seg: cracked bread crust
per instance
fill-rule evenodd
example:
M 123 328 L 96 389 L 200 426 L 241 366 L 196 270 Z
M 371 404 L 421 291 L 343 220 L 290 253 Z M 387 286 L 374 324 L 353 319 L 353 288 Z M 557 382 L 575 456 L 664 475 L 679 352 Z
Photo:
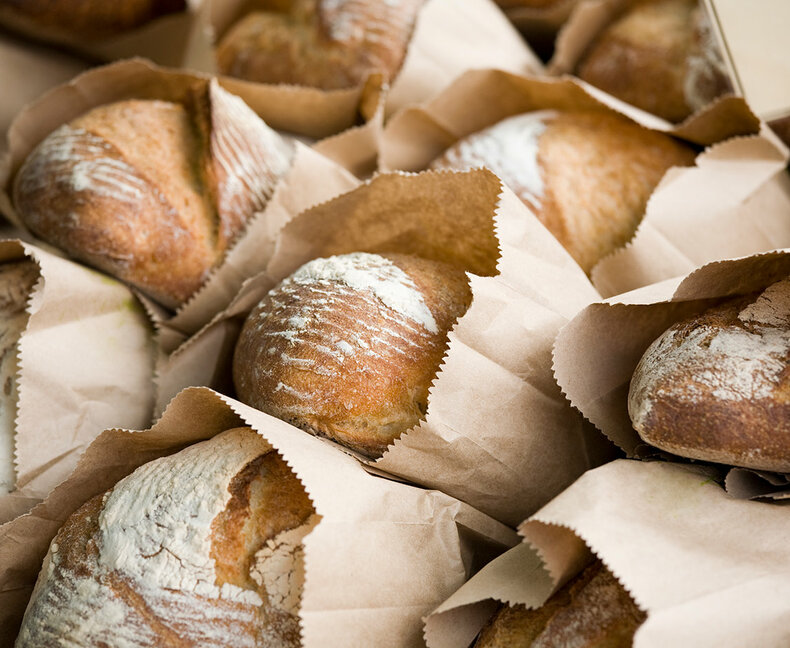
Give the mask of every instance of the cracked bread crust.
M 522 605 L 509 606 L 504 604 L 482 630 L 473 648 L 551 648 L 561 646 L 572 646 L 576 648 L 627 648 L 632 645 L 635 632 L 644 621 L 646 616 L 612 574 L 600 561 L 596 561 L 558 591 L 539 609 L 529 609 Z
M 282 459 L 255 432 L 241 427 L 159 461 L 146 464 L 106 493 L 92 498 L 69 518 L 53 540 L 23 622 L 16 646 L 117 646 L 125 648 L 155 645 L 168 647 L 205 646 L 295 647 L 299 645 L 298 606 L 301 588 L 286 606 L 275 585 L 289 580 L 283 564 L 255 557 L 283 533 L 306 528 L 301 538 L 317 523 L 313 508 L 301 484 Z M 298 542 L 293 545 L 287 568 L 304 571 Z M 259 584 L 249 573 L 255 566 L 256 574 L 273 572 Z

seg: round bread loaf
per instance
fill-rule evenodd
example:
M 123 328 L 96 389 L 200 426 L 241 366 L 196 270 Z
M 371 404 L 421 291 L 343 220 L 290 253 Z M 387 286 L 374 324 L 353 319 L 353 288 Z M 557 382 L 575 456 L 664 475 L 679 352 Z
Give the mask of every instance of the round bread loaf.
M 18 342 L 27 325 L 29 316 L 26 310 L 26 305 L 35 284 L 39 277 L 38 267 L 33 261 L 24 260 L 0 264 L 0 384 L 3 388 L 0 392 L 0 495 L 13 491 L 15 484 L 14 458 L 15 454 L 15 429 L 18 395 Z
M 471 302 L 471 293 L 463 271 L 445 264 L 408 255 L 355 253 L 310 261 L 272 290 L 247 317 L 236 347 L 233 363 L 233 377 L 239 400 L 310 432 L 327 437 L 369 456 L 380 456 L 395 438 L 418 423 L 427 410 L 428 389 L 439 368 L 447 343 L 447 333 Z
M 329 90 L 352 87 L 365 81 L 370 73 L 380 73 L 390 80 L 394 78 L 402 65 L 417 15 L 424 0 L 293 0 L 281 11 L 250 12 L 226 33 L 217 47 L 218 68 L 222 73 L 257 82 L 305 85 Z
M 707 14 L 699 8 L 697 0 L 655 0 L 638 3 L 602 32 L 577 66 L 578 77 L 629 103 L 672 122 L 679 122 L 717 97 L 732 90 L 725 65 L 717 46 Z
M 540 609 L 529 609 L 522 605 L 502 606 L 481 632 L 473 648 L 552 648 L 562 646 L 572 646 L 576 648 L 627 648 L 632 646 L 634 634 L 646 617 L 626 591 L 600 561 L 596 561 L 551 597 Z
M 283 460 L 255 431 L 239 427 L 173 455 L 145 464 L 106 493 L 92 498 L 69 518 L 51 543 L 17 640 L 17 648 L 38 646 L 211 647 L 299 647 L 298 610 L 304 578 L 303 539 L 318 521 L 304 488 Z
M 635 429 L 646 442 L 665 451 L 685 457 L 761 470 L 790 472 L 790 278 L 767 287 L 764 293 L 730 300 L 690 319 L 676 323 L 650 345 L 633 373 L 628 399 L 628 410 Z
M 13 196 L 18 215 L 34 234 L 76 258 L 138 287 L 168 307 L 178 307 L 198 289 L 255 212 L 260 211 L 271 196 L 279 178 L 290 166 L 292 147 L 260 120 L 241 99 L 229 94 L 213 80 L 207 84 L 201 81 L 185 104 L 153 100 L 129 100 L 100 106 L 52 132 L 28 157 L 15 177 Z
M 623 118 L 608 113 L 539 111 L 511 117 L 459 141 L 431 163 L 430 168 L 464 170 L 482 165 L 493 171 L 524 201 L 585 271 L 589 272 L 599 260 L 625 244 L 633 236 L 642 217 L 649 197 L 668 168 L 694 164 L 694 151 L 665 135 L 645 129 Z
M 25 34 L 45 38 L 77 40 L 75 39 L 99 40 L 137 28 L 160 16 L 185 10 L 187 6 L 186 0 L 114 0 L 110 2 L 102 0 L 0 0 L 0 25 Z

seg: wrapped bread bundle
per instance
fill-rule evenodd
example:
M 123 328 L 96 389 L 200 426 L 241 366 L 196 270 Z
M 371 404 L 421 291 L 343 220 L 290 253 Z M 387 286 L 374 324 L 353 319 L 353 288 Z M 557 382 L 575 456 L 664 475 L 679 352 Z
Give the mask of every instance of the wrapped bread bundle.
M 648 199 L 664 174 L 670 167 L 694 165 L 694 150 L 662 134 L 644 129 L 621 117 L 603 112 L 561 111 L 537 111 L 511 117 L 462 139 L 429 164 L 434 169 L 447 168 L 461 170 L 481 166 L 489 168 L 507 183 L 563 245 L 588 274 L 597 262 L 632 239 L 644 212 Z
M 624 13 L 599 33 L 578 63 L 577 73 L 580 78 L 614 96 L 671 122 L 680 122 L 724 94 L 733 92 L 724 61 L 715 39 L 709 17 L 697 0 L 636 0 L 625 5 Z
M 15 645 L 100 645 L 106 643 L 175 646 L 186 640 L 209 646 L 339 646 L 369 642 L 384 646 L 421 645 L 421 617 L 463 582 L 476 567 L 516 542 L 514 532 L 447 496 L 372 476 L 360 464 L 307 435 L 291 436 L 286 424 L 205 389 L 192 389 L 180 394 L 153 428 L 140 432 L 109 430 L 92 444 L 74 474 L 31 514 L 5 525 L 0 536 L 0 598 L 0 623 L 12 641 L 27 603 L 28 607 Z M 28 543 L 14 543 L 19 534 L 27 534 Z M 39 581 L 29 596 L 40 567 Z
M 190 47 L 189 39 L 200 0 L 121 0 L 110 3 L 94 0 L 1 0 L 0 5 L 0 26 L 12 33 L 47 44 L 69 49 L 94 61 L 107 61 L 142 56 L 166 65 L 183 65 Z
M 292 424 L 292 434 L 303 435 L 297 428 L 335 440 L 365 463 L 418 484 L 442 490 L 511 525 L 607 456 L 609 449 L 600 437 L 594 444 L 552 380 L 550 349 L 558 328 L 595 295 L 580 268 L 512 193 L 487 170 L 465 173 L 429 172 L 413 177 L 400 174 L 380 175 L 364 186 L 304 212 L 285 227 L 266 272 L 249 281 L 226 310 L 171 355 L 160 368 L 158 401 L 161 408 L 185 385 L 209 385 Z
M 388 122 L 381 145 L 382 168 L 418 171 L 431 166 L 489 165 L 568 248 L 588 272 L 597 290 L 605 297 L 688 272 L 710 261 L 752 254 L 790 244 L 790 178 L 786 175 L 787 151 L 760 130 L 760 123 L 741 98 L 724 98 L 677 127 L 659 123 L 640 111 L 628 111 L 624 104 L 571 80 L 525 78 L 494 71 L 474 71 L 463 76 L 431 102 L 403 111 Z M 710 147 L 690 162 L 690 150 L 683 142 Z M 593 128 L 593 124 L 612 124 L 611 128 Z
M 500 633 L 509 629 L 523 636 L 517 621 L 546 623 L 546 631 L 553 633 L 534 642 L 519 644 L 514 633 L 507 645 L 555 645 L 593 635 L 592 645 L 611 645 L 649 648 L 670 645 L 719 646 L 782 646 L 786 635 L 787 593 L 790 589 L 790 557 L 784 539 L 788 527 L 785 508 L 780 505 L 731 499 L 714 481 L 715 473 L 708 468 L 657 462 L 640 462 L 621 459 L 591 471 L 518 527 L 524 542 L 487 565 L 426 620 L 426 637 L 429 648 L 466 648 L 480 631 L 479 643 L 489 639 L 497 626 Z M 602 585 L 595 600 L 586 599 L 580 581 Z M 491 617 L 503 602 L 502 620 Z M 585 606 L 594 614 L 580 615 Z M 570 606 L 562 605 L 570 597 Z
M 217 70 L 221 73 L 258 83 L 294 85 L 298 87 L 319 89 L 324 92 L 312 92 L 313 100 L 364 85 L 373 75 L 391 86 L 387 98 L 386 111 L 391 114 L 405 106 L 423 101 L 465 70 L 480 67 L 493 67 L 520 72 L 538 72 L 543 66 L 491 0 L 469 0 L 461 4 L 447 0 L 398 0 L 394 2 L 379 2 L 371 0 L 345 0 L 338 2 L 323 0 L 288 0 L 259 3 L 253 7 L 243 2 L 207 2 L 202 9 L 207 31 L 215 37 Z
M 297 212 L 358 183 L 349 173 L 303 145 L 270 129 L 241 98 L 224 90 L 215 79 L 159 69 L 133 60 L 94 70 L 42 97 L 18 116 L 9 134 L 11 154 L 4 176 L 3 210 L 14 222 L 81 261 L 123 279 L 168 309 L 179 309 L 179 317 L 167 325 L 176 339 L 205 323 L 238 288 L 244 278 L 258 271 L 266 261 L 278 229 Z M 305 186 L 305 179 L 320 173 L 326 181 Z
M 776 480 L 770 473 L 790 473 L 790 435 L 787 428 L 786 377 L 790 351 L 788 279 L 790 272 L 786 250 L 741 259 L 708 264 L 690 275 L 644 288 L 586 308 L 558 335 L 554 353 L 556 378 L 575 407 L 632 457 L 662 456 L 659 450 L 688 458 L 736 467 L 727 483 L 739 497 L 780 494 L 787 479 Z M 750 488 L 739 488 L 731 480 L 751 471 L 755 478 Z M 606 330 L 606 339 L 595 339 Z M 583 387 L 578 376 L 585 375 Z
M 72 471 L 82 450 L 106 427 L 115 423 L 147 425 L 152 415 L 154 353 L 151 326 L 143 308 L 123 285 L 18 241 L 0 242 L 0 345 L 3 351 L 0 372 L 3 388 L 0 400 L 0 521 L 6 521 L 28 510 Z

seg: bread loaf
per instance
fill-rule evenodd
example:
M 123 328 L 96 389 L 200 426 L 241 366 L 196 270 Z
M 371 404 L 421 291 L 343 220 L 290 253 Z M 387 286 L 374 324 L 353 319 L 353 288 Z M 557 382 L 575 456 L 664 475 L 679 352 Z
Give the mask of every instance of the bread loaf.
M 685 457 L 761 470 L 790 472 L 790 278 L 767 287 L 761 294 L 732 299 L 693 318 L 676 323 L 650 345 L 633 373 L 628 399 L 628 410 L 635 429 L 646 442 L 665 451 Z
M 185 10 L 187 6 L 186 0 L 114 0 L 110 2 L 102 0 L 0 0 L 0 25 L 21 33 L 43 38 L 94 41 L 104 39 L 139 27 L 154 19 L 164 15 Z
M 69 518 L 51 543 L 16 643 L 17 648 L 38 646 L 211 647 L 299 647 L 298 609 L 304 577 L 302 540 L 318 521 L 304 488 L 279 455 L 258 434 L 241 427 L 162 459 L 145 464 L 104 494 L 92 498 Z
M 26 310 L 27 301 L 39 276 L 38 268 L 32 260 L 0 263 L 0 384 L 3 388 L 0 392 L 0 495 L 11 492 L 15 485 L 15 435 L 18 393 L 18 342 L 27 325 L 29 316 Z
M 249 314 L 237 343 L 233 364 L 233 376 L 239 400 L 315 434 L 329 437 L 368 456 L 380 456 L 394 439 L 419 422 L 426 412 L 429 387 L 437 372 L 447 344 L 447 332 L 470 304 L 471 294 L 463 271 L 448 265 L 407 255 L 358 253 L 310 261 L 270 292 Z
M 257 82 L 305 85 L 329 90 L 352 87 L 361 83 L 372 73 L 381 73 L 388 79 L 394 79 L 402 64 L 422 0 L 293 0 L 285 7 L 271 6 L 269 11 L 252 12 L 245 16 L 224 35 L 217 49 L 218 68 L 222 73 Z
M 674 165 L 684 166 L 693 164 L 694 151 L 665 135 L 644 129 L 625 119 L 607 113 L 540 111 L 512 117 L 462 139 L 431 163 L 431 168 L 463 170 L 483 165 L 498 175 L 530 208 L 587 273 L 597 261 L 622 246 L 633 236 L 643 215 L 648 198 L 666 171 Z
M 600 561 L 596 561 L 554 595 L 539 609 L 529 609 L 522 605 L 503 606 L 482 630 L 473 648 L 556 648 L 562 646 L 572 646 L 576 648 L 627 648 L 632 645 L 634 634 L 646 617 L 626 591 Z
M 271 196 L 280 176 L 290 167 L 292 147 L 266 125 L 241 101 L 214 82 L 199 82 L 185 104 L 153 100 L 128 100 L 98 107 L 51 133 L 28 157 L 14 179 L 13 200 L 20 217 L 36 236 L 62 249 L 75 258 L 135 285 L 168 307 L 178 307 L 199 288 L 256 211 L 260 211 Z
M 577 73 L 580 78 L 625 101 L 672 122 L 679 122 L 717 97 L 732 90 L 724 62 L 715 40 L 709 19 L 696 0 L 655 0 L 650 2 L 639 2 L 601 33 L 578 64 Z

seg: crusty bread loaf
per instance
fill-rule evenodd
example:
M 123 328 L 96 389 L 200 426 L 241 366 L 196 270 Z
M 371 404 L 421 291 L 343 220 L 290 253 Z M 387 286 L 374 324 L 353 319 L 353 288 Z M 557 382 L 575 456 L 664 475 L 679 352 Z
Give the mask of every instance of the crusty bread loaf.
M 299 645 L 298 609 L 304 577 L 302 540 L 318 521 L 303 486 L 278 454 L 255 431 L 239 427 L 171 456 L 145 464 L 104 494 L 92 498 L 69 518 L 52 542 L 30 602 L 16 644 L 17 648 L 38 646 L 213 647 L 295 647 Z
M 17 411 L 18 389 L 18 342 L 27 325 L 29 316 L 26 310 L 27 301 L 39 276 L 38 267 L 30 259 L 0 264 L 0 385 L 2 389 L 0 393 L 0 495 L 10 492 L 14 489 L 15 479 L 14 459 L 15 441 L 15 423 Z
M 577 72 L 580 78 L 629 103 L 673 122 L 679 122 L 717 97 L 731 90 L 725 64 L 716 44 L 707 15 L 698 6 L 697 0 L 657 0 L 650 2 L 639 2 L 600 34 L 578 65 Z
M 0 0 L 0 25 L 24 34 L 45 38 L 77 40 L 101 40 L 137 28 L 158 17 L 187 9 L 185 0 L 85 0 Z
M 318 435 L 326 436 L 369 456 L 380 456 L 394 439 L 419 422 L 426 412 L 429 387 L 437 372 L 447 344 L 447 332 L 468 307 L 472 297 L 463 272 L 451 266 L 406 255 L 358 253 L 310 261 L 270 292 L 250 314 L 245 323 L 234 354 L 233 377 L 239 399 L 246 403 Z
M 693 165 L 694 151 L 667 136 L 642 128 L 627 120 L 607 113 L 540 111 L 512 117 L 462 139 L 430 164 L 433 169 L 467 169 L 483 165 L 496 173 L 532 210 L 586 272 L 590 271 L 597 261 L 625 244 L 633 235 L 643 215 L 648 198 L 668 167 Z
M 390 80 L 395 77 L 403 61 L 422 0 L 291 0 L 290 10 L 280 13 L 275 5 L 268 11 L 254 12 L 246 15 L 224 35 L 217 49 L 218 68 L 222 73 L 258 82 L 304 85 L 330 90 L 351 87 L 363 82 L 371 72 L 381 73 Z
M 540 608 L 533 610 L 521 605 L 502 607 L 482 630 L 473 648 L 556 648 L 562 646 L 572 646 L 576 648 L 626 648 L 632 646 L 634 634 L 646 617 L 626 591 L 600 561 L 596 561 L 554 595 Z
M 650 345 L 633 374 L 628 400 L 629 413 L 635 429 L 646 442 L 668 452 L 690 458 L 762 470 L 790 472 L 790 279 L 768 286 L 764 293 L 730 300 L 695 317 L 676 323 Z
M 98 107 L 51 133 L 28 157 L 14 179 L 14 204 L 22 220 L 36 235 L 81 260 L 137 286 L 168 307 L 174 307 L 184 302 L 198 289 L 255 212 L 264 208 L 280 176 L 290 167 L 291 146 L 267 126 L 240 100 L 213 82 L 196 84 L 192 98 L 184 104 L 152 100 L 129 100 Z

